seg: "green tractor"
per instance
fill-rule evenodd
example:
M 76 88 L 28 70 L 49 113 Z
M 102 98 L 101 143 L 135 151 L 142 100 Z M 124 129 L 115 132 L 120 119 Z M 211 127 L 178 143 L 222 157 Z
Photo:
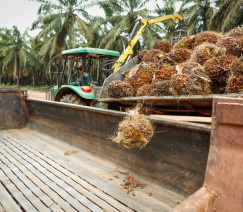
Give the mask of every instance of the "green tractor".
M 120 55 L 120 52 L 103 49 L 91 48 L 77 48 L 64 51 L 59 55 L 57 57 L 58 60 L 57 85 L 51 88 L 51 92 L 52 100 L 67 103 L 91 106 L 97 103 L 97 99 L 103 84 L 104 80 L 110 75 L 113 70 L 112 68 L 117 59 Z M 65 85 L 63 82 L 65 77 L 67 82 Z M 75 79 L 77 81 L 70 82 Z

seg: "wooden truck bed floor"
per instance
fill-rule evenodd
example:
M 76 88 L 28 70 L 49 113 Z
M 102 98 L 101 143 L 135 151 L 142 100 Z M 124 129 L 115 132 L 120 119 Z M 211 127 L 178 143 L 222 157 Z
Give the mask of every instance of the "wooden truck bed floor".
M 123 211 L 169 211 L 187 197 L 177 193 L 167 186 L 155 181 L 151 181 L 147 178 L 139 176 L 124 167 L 120 167 L 111 161 L 104 160 L 95 155 L 57 139 L 40 132 L 28 128 L 7 130 L 0 130 L 0 211 L 70 211 Z M 124 179 L 128 174 L 132 175 L 138 181 L 146 184 L 145 188 L 136 188 L 129 194 L 123 189 L 121 185 Z

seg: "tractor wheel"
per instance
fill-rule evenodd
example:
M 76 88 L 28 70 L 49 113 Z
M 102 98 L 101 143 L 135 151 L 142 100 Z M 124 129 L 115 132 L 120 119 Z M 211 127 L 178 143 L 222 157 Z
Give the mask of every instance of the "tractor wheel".
M 60 100 L 60 102 L 74 104 L 78 105 L 82 105 L 86 106 L 88 105 L 86 101 L 76 94 L 67 94 L 63 96 Z

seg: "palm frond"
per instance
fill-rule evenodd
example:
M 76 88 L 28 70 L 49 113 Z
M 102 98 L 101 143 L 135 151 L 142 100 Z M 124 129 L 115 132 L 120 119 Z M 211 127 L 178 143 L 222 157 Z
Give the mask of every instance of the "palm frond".
M 111 43 L 115 41 L 117 37 L 118 36 L 120 35 L 122 30 L 123 30 L 126 25 L 126 24 L 129 20 L 129 18 L 130 17 L 126 16 L 120 21 L 120 23 L 118 24 L 112 29 L 107 33 L 101 41 L 99 45 L 100 47 L 104 47 L 109 48 L 110 45 L 111 47 Z
M 89 44 L 92 44 L 94 39 L 93 35 L 90 30 L 89 26 L 80 18 L 77 16 L 75 16 L 75 18 L 77 22 L 81 35 L 82 33 L 85 37 L 86 38 L 87 38 L 89 42 Z

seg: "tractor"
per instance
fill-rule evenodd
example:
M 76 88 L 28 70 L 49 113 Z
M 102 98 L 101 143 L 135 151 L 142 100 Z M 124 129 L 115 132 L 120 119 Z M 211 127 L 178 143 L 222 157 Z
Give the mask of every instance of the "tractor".
M 91 48 L 86 47 L 82 48 L 78 48 L 63 51 L 57 58 L 58 70 L 57 85 L 51 88 L 52 100 L 67 103 L 83 105 L 89 106 L 93 105 L 98 102 L 96 100 L 105 79 L 109 76 L 111 71 L 113 71 L 112 67 L 117 60 L 120 55 L 120 52 L 103 49 Z M 63 85 L 64 77 L 66 77 L 67 83 Z M 71 82 L 74 78 L 77 81 Z

